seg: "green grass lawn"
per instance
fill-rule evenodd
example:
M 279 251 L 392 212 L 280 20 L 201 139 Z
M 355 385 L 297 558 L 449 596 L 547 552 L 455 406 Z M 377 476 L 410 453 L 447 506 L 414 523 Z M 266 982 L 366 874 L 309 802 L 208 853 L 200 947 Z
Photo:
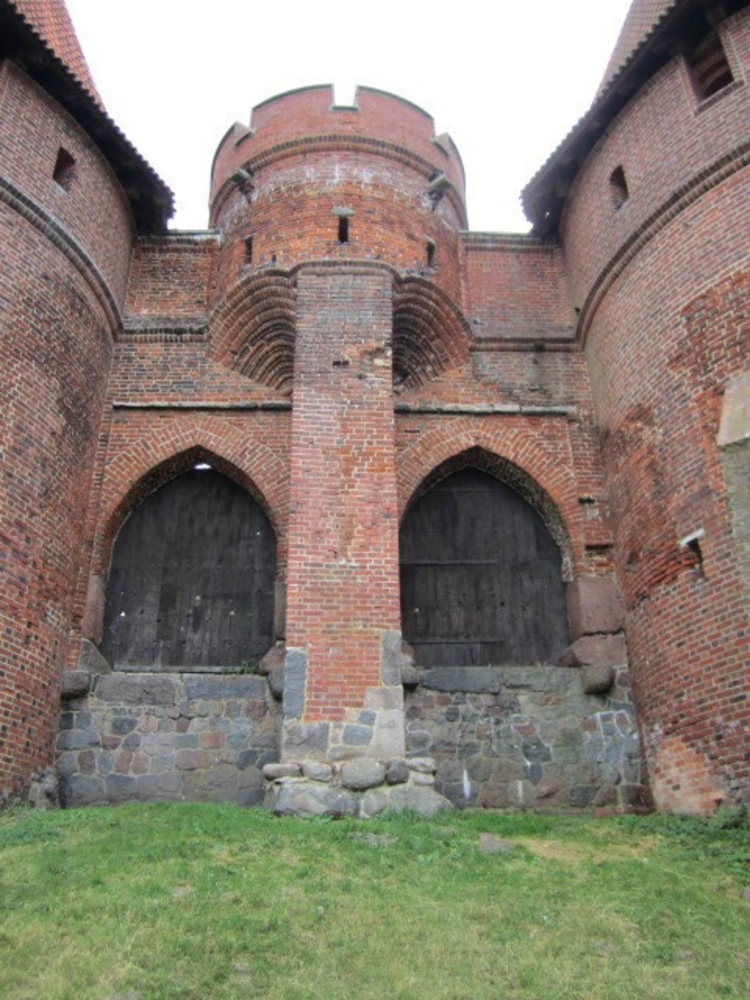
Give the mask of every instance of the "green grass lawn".
M 750 998 L 750 906 L 741 895 L 750 878 L 750 827 L 656 817 L 599 819 L 480 812 L 454 813 L 429 821 L 404 816 L 360 822 L 276 819 L 262 811 L 225 806 L 177 804 L 34 813 L 23 810 L 0 815 L 0 997 L 18 1000 L 206 1000 L 257 997 L 290 1000 L 507 998 L 601 1000 Z M 487 833 L 513 843 L 510 851 L 489 853 L 478 846 Z

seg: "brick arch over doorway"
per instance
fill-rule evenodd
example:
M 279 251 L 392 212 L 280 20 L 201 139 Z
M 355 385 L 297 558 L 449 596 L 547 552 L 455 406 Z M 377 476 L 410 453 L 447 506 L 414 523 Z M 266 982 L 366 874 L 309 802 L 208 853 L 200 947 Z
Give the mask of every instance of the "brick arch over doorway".
M 127 516 L 143 499 L 170 479 L 192 468 L 199 462 L 206 462 L 245 489 L 256 501 L 269 519 L 277 539 L 277 574 L 281 582 L 286 577 L 288 500 L 288 467 L 282 457 L 260 440 L 260 435 L 226 421 L 207 416 L 172 421 L 170 425 L 155 428 L 121 451 L 108 467 L 103 484 L 87 582 L 81 628 L 81 636 L 100 641 L 107 573 L 115 538 Z M 281 594 L 283 589 L 280 582 L 276 590 Z
M 487 472 L 512 486 L 539 513 L 561 551 L 563 577 L 567 582 L 584 567 L 583 528 L 574 479 L 559 455 L 546 447 L 544 439 L 520 427 L 482 430 L 473 421 L 460 419 L 422 434 L 418 442 L 401 452 L 397 459 L 399 509 L 401 517 L 416 498 L 442 478 L 462 468 L 471 467 Z

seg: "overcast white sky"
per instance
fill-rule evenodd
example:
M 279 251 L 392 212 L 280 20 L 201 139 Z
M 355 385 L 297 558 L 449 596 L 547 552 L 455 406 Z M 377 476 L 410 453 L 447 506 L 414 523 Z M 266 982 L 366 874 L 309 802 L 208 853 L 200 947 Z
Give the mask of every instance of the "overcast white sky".
M 469 219 L 473 230 L 525 231 L 528 227 L 519 205 L 520 190 L 590 104 L 631 0 L 494 0 L 432 1 L 378 0 L 374 3 L 286 0 L 284 4 L 242 0 L 126 0 L 66 0 L 86 56 L 109 113 L 176 194 L 177 214 L 170 225 L 181 230 L 206 227 L 210 161 L 221 137 L 233 121 L 249 122 L 250 107 L 277 93 L 308 84 L 333 82 L 339 103 L 350 103 L 355 84 L 361 83 L 394 92 L 414 102 L 434 116 L 437 132 L 449 132 L 461 151 L 466 170 Z

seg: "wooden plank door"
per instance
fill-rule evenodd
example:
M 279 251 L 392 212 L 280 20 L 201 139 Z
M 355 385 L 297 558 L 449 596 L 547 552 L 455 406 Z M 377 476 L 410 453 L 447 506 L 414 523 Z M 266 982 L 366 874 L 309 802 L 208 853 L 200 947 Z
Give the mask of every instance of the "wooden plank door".
M 275 535 L 267 517 L 251 496 L 233 482 L 215 471 L 191 471 L 168 482 L 144 501 L 123 525 L 114 547 L 107 594 L 102 650 L 116 668 L 177 669 L 256 664 L 273 641 L 273 604 L 276 563 Z
M 405 517 L 400 536 L 402 627 L 405 639 L 414 646 L 418 664 L 425 666 L 556 663 L 569 641 L 560 551 L 538 513 L 513 489 L 482 471 L 466 469 L 445 478 L 418 500 Z

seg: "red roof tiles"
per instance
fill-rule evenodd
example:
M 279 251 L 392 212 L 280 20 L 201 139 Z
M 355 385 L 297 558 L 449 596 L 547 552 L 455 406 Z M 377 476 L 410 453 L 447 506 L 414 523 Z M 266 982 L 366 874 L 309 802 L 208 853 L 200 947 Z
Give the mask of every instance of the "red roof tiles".
M 620 33 L 614 50 L 610 58 L 597 94 L 597 98 L 604 92 L 615 77 L 664 16 L 678 4 L 679 0 L 633 0 Z
M 68 12 L 64 0 L 11 0 L 12 5 L 33 28 L 84 87 L 88 90 L 99 106 L 103 105 L 85 59 Z

